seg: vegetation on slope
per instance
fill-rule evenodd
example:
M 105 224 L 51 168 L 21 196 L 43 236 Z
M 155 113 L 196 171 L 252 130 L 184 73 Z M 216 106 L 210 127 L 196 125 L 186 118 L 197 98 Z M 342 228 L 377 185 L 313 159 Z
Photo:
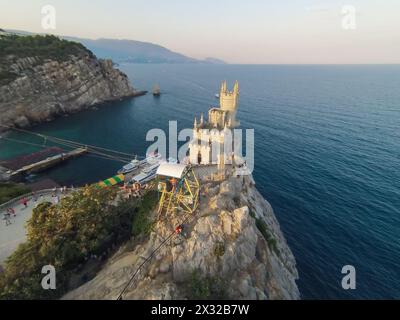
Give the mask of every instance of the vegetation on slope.
M 224 300 L 228 298 L 227 291 L 227 282 L 223 279 L 219 277 L 203 276 L 199 270 L 193 270 L 193 271 L 187 284 L 187 291 L 188 299 L 193 300 Z
M 255 219 L 256 226 L 263 236 L 267 243 L 270 249 L 274 251 L 276 255 L 280 256 L 280 252 L 277 246 L 277 242 L 269 230 L 267 224 L 261 219 L 256 217 L 256 216 L 253 210 L 250 210 L 249 215 Z
M 64 40 L 52 35 L 41 35 L 25 36 L 13 34 L 9 34 L 0 36 L 0 85 L 13 81 L 17 76 L 13 71 L 8 69 L 10 65 L 9 57 L 17 58 L 34 57 L 40 62 L 44 60 L 49 59 L 60 61 L 67 59 L 71 55 L 79 56 L 86 55 L 92 56 L 92 53 L 81 44 L 80 43 Z
M 27 187 L 23 185 L 14 183 L 0 183 L 0 204 L 6 203 L 7 202 L 17 197 L 30 192 L 31 190 Z
M 90 51 L 85 48 L 82 44 L 75 42 L 63 40 L 53 35 L 42 35 L 24 36 L 11 34 L 4 36 L 0 36 L 0 59 L 4 58 L 9 55 L 13 55 L 20 58 L 27 57 L 37 57 L 45 59 L 63 59 L 71 55 L 78 55 L 83 53 L 90 54 Z
M 28 224 L 27 242 L 21 245 L 6 262 L 4 272 L 0 274 L 0 299 L 49 299 L 61 297 L 69 289 L 69 280 L 72 274 L 77 273 L 80 264 L 84 264 L 92 255 L 102 256 L 114 245 L 118 245 L 129 239 L 132 233 L 139 234 L 147 230 L 148 221 L 143 212 L 151 210 L 154 205 L 154 195 L 150 194 L 145 197 L 143 201 L 133 200 L 125 200 L 115 205 L 116 190 L 91 186 L 84 188 L 61 200 L 60 204 L 43 203 L 36 208 Z M 44 265 L 51 265 L 55 267 L 57 286 L 56 290 L 42 290 L 41 281 L 44 276 L 41 272 Z M 146 218 L 145 222 L 141 221 Z
M 275 254 L 279 256 L 280 253 L 278 248 L 276 240 L 270 232 L 265 222 L 262 220 L 258 218 L 256 218 L 256 225 L 259 230 L 262 234 L 265 240 L 267 241 L 269 248 L 275 252 Z

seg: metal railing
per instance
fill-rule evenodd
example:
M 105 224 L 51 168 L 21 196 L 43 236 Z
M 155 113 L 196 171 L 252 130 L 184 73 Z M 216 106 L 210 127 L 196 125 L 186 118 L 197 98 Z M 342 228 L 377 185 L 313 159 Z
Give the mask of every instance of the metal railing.
M 27 194 L 23 194 L 4 203 L 0 205 L 0 211 L 1 211 L 10 207 L 17 202 L 21 201 L 24 197 L 25 198 L 36 196 L 39 196 L 47 194 L 56 192 L 60 190 L 58 187 L 56 190 L 53 188 L 49 188 L 47 189 L 43 189 L 38 191 L 26 193 Z M 66 191 L 69 192 L 70 192 L 78 189 L 67 188 Z

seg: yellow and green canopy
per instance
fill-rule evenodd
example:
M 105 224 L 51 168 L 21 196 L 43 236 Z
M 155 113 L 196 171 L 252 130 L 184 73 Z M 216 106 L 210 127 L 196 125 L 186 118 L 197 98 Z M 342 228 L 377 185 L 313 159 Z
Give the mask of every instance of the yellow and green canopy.
M 101 187 L 113 186 L 119 183 L 124 182 L 124 175 L 122 174 L 120 174 L 107 179 L 100 182 L 99 183 L 98 185 Z

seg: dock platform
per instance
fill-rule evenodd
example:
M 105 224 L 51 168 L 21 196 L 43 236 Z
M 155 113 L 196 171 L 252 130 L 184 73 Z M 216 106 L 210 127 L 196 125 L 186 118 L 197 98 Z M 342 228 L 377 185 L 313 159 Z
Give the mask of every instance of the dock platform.
M 11 172 L 11 177 L 22 176 L 20 175 L 39 172 L 45 170 L 71 158 L 73 158 L 84 154 L 87 152 L 87 148 L 78 148 L 68 152 L 63 152 L 32 163 L 27 164 Z
M 65 150 L 59 147 L 48 147 L 43 149 L 36 152 L 31 153 L 19 156 L 9 159 L 1 161 L 0 165 L 11 171 L 15 171 L 27 165 L 44 160 L 44 159 L 66 152 Z

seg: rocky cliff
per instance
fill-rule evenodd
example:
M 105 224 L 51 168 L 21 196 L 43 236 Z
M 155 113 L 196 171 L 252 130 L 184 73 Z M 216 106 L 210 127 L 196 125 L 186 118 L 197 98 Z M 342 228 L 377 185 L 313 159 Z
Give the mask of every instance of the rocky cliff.
M 124 292 L 122 299 L 180 299 L 203 298 L 258 299 L 298 299 L 300 295 L 295 281 L 298 277 L 294 258 L 286 242 L 270 205 L 257 190 L 251 176 L 244 177 L 232 177 L 225 181 L 204 183 L 202 187 L 200 206 L 190 223 L 185 224 L 183 235 L 174 237 L 159 249 L 152 259 L 141 268 Z M 141 264 L 168 236 L 182 220 L 183 216 L 178 213 L 170 217 L 162 217 L 156 224 L 149 238 L 132 246 L 124 246 L 110 259 L 99 273 L 90 281 L 66 295 L 63 299 L 116 299 Z
M 88 50 L 81 45 L 63 40 L 50 36 L 25 37 L 21 36 L 0 36 L 0 43 L 0 112 L 0 125 L 25 127 L 32 124 L 50 120 L 60 114 L 76 112 L 93 105 L 112 100 L 133 96 L 135 92 L 125 74 L 114 68 L 112 60 L 99 60 Z

